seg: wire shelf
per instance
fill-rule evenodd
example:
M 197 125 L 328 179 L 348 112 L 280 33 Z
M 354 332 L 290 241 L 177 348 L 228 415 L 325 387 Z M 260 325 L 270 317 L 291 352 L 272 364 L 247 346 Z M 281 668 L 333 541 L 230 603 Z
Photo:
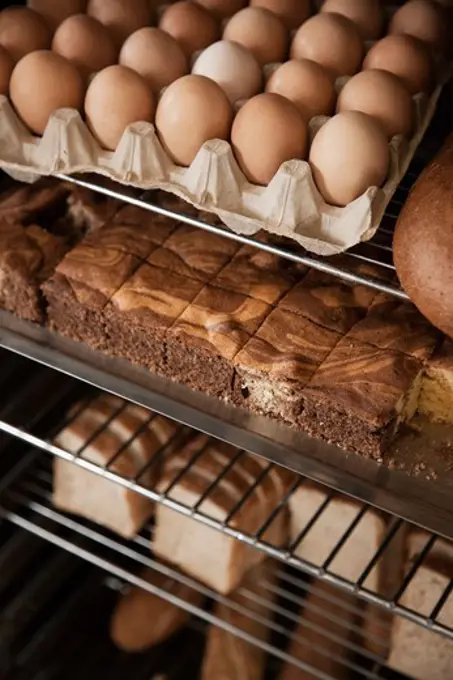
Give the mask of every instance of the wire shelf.
M 382 658 L 367 650 L 365 645 L 357 641 L 365 614 L 358 600 L 343 600 L 333 592 L 318 591 L 319 586 L 297 573 L 282 566 L 277 568 L 277 581 L 260 581 L 260 595 L 248 586 L 242 586 L 236 593 L 241 599 L 221 595 L 153 558 L 149 551 L 151 525 L 132 541 L 125 542 L 89 523 L 64 514 L 52 507 L 51 498 L 52 481 L 50 459 L 32 450 L 28 455 L 28 464 L 11 487 L 3 491 L 0 515 L 14 524 L 95 565 L 116 578 L 149 591 L 211 624 L 258 647 L 278 660 L 292 664 L 319 680 L 338 680 L 323 669 L 323 658 L 330 658 L 332 644 L 340 645 L 344 653 L 337 661 L 343 668 L 343 677 L 355 677 L 373 680 L 381 678 Z M 176 585 L 181 583 L 202 595 L 208 602 L 203 606 L 196 606 L 183 599 L 170 588 L 165 589 L 154 586 L 138 574 L 144 567 L 165 575 Z M 303 661 L 284 650 L 290 639 L 305 647 L 313 648 L 313 641 L 299 635 L 295 637 L 295 627 L 301 624 L 307 635 L 314 633 L 318 641 L 314 648 L 321 660 L 319 667 Z M 236 624 L 234 618 L 227 615 L 221 618 L 215 615 L 212 604 L 221 604 L 225 611 L 235 613 L 247 621 L 257 621 L 266 629 L 266 635 L 261 638 L 247 632 L 246 625 Z M 319 608 L 324 625 L 313 623 L 294 608 L 296 604 L 305 604 L 304 612 Z M 264 617 L 253 610 L 257 602 L 269 612 Z M 329 633 L 329 622 L 334 622 L 341 633 Z M 332 604 L 340 608 L 340 615 L 333 615 L 328 611 Z M 384 643 L 376 634 L 369 633 L 374 644 Z M 308 594 L 320 596 L 312 605 L 307 601 Z M 351 633 L 351 614 L 356 622 L 352 627 L 353 636 L 348 637 L 347 631 Z M 277 635 L 280 643 L 273 642 Z
M 295 494 L 307 487 L 312 488 L 311 482 L 302 476 L 296 474 L 287 493 L 265 518 L 261 526 L 253 533 L 247 532 L 237 518 L 252 496 L 266 489 L 266 482 L 277 466 L 273 463 L 261 461 L 262 473 L 255 482 L 251 482 L 223 522 L 205 509 L 225 476 L 252 454 L 239 450 L 223 463 L 223 468 L 201 494 L 197 503 L 190 506 L 178 501 L 172 490 L 189 476 L 200 459 L 200 450 L 195 450 L 183 469 L 177 468 L 164 491 L 148 487 L 143 481 L 145 468 L 138 470 L 133 478 L 127 478 L 118 473 L 118 464 L 125 450 L 143 430 L 143 425 L 116 451 L 105 465 L 98 465 L 86 459 L 84 455 L 90 443 L 108 427 L 112 420 L 124 414 L 131 405 L 124 401 L 110 418 L 101 423 L 75 455 L 52 443 L 53 437 L 90 406 L 95 393 L 89 395 L 69 417 L 55 419 L 49 439 L 12 425 L 0 423 L 5 432 L 32 447 L 31 453 L 21 458 L 10 474 L 2 479 L 3 494 L 0 499 L 4 504 L 13 501 L 51 519 L 74 528 L 78 525 L 51 508 L 51 482 L 49 462 L 53 456 L 65 460 L 193 519 L 224 534 L 251 546 L 286 565 L 356 596 L 364 601 L 378 606 L 453 639 L 453 628 L 444 623 L 442 617 L 443 607 L 452 595 L 453 581 L 449 582 L 430 613 L 410 609 L 403 604 L 405 594 L 417 575 L 418 570 L 439 539 L 435 534 L 428 536 L 425 548 L 409 574 L 392 585 L 384 594 L 377 586 L 370 587 L 370 575 L 380 567 L 383 571 L 414 526 L 388 514 L 378 513 L 367 504 L 355 502 L 354 510 L 319 562 L 310 561 L 300 554 L 299 546 L 318 537 L 322 521 L 348 498 L 326 487 L 317 487 L 324 498 L 304 518 L 304 523 L 290 546 L 281 547 L 268 541 L 267 532 L 279 515 L 287 511 Z M 360 524 L 371 516 L 380 518 L 383 529 L 373 551 L 355 572 L 354 578 L 345 575 L 343 567 L 339 567 L 351 553 L 351 543 Z M 152 464 L 159 465 L 169 452 L 174 452 L 176 445 L 192 435 L 188 428 L 179 425 L 169 442 L 154 455 Z M 47 462 L 37 470 L 31 465 L 39 453 Z M 146 553 L 149 546 L 149 539 L 142 536 L 138 541 Z M 152 423 L 156 414 L 150 414 L 148 423 Z M 40 499 L 31 502 L 35 492 Z M 17 478 L 19 485 L 12 485 Z

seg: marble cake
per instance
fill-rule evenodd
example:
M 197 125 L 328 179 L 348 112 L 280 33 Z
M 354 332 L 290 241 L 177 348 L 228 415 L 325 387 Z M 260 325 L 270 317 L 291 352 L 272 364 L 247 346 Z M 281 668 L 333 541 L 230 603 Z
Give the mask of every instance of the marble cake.
M 28 320 L 39 322 L 44 321 L 44 309 L 40 286 L 50 276 L 65 253 L 91 229 L 96 228 L 103 219 L 118 209 L 118 204 L 86 190 L 82 190 L 56 180 L 43 179 L 33 184 L 21 184 L 10 181 L 0 196 L 0 307 Z
M 219 236 L 181 225 L 171 219 L 130 207 L 118 211 L 112 220 L 94 232 L 65 256 L 43 288 L 48 302 L 48 318 L 51 328 L 111 355 L 124 357 L 164 376 L 241 407 L 276 418 L 343 447 L 379 460 L 399 426 L 415 409 L 422 370 L 439 342 L 439 333 L 410 305 L 360 286 L 349 286 L 329 276 L 246 246 L 239 246 Z

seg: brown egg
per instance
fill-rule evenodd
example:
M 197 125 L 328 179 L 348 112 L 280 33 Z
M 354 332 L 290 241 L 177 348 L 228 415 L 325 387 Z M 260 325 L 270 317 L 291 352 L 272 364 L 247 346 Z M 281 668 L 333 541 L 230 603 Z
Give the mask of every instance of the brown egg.
M 425 44 L 412 36 L 404 35 L 389 35 L 377 42 L 369 51 L 364 61 L 363 70 L 376 69 L 388 71 L 399 77 L 412 95 L 421 92 L 430 92 L 434 74 L 433 62 L 429 50 Z
M 287 26 L 290 30 L 298 28 L 310 15 L 310 0 L 250 0 L 250 5 L 256 7 L 260 7 L 271 11 L 278 16 Z
M 13 7 L 5 9 L 0 12 L 0 46 L 4 47 L 11 55 L 15 63 L 25 55 L 36 50 L 47 49 L 51 43 L 51 33 L 43 17 L 33 10 L 25 7 Z
M 228 18 L 245 7 L 248 0 L 196 0 L 197 4 L 201 5 L 220 19 Z
M 250 50 L 261 65 L 283 61 L 287 53 L 289 37 L 288 31 L 282 21 L 270 11 L 259 8 L 249 7 L 240 11 L 230 19 L 224 30 L 223 39 L 238 43 Z
M 381 127 L 369 116 L 361 112 L 349 111 L 335 115 L 325 124 L 316 135 L 311 146 L 309 160 L 317 187 L 326 202 L 331 205 L 344 206 L 361 196 L 369 187 L 382 185 L 386 178 L 390 161 L 388 141 Z
M 108 66 L 115 63 L 117 58 L 117 49 L 109 30 L 102 24 L 92 17 L 85 14 L 77 14 L 68 18 L 61 23 L 56 32 L 52 44 L 52 50 L 66 58 L 77 66 L 86 79 L 93 73 L 99 71 Z
M 31 53 L 22 58 L 16 65 L 13 71 L 10 82 L 10 98 L 19 116 L 30 129 L 39 135 L 43 134 L 50 116 L 56 109 L 65 108 L 82 109 L 85 90 L 84 80 L 78 69 L 62 56 L 47 50 L 39 50 Z
M 310 59 L 324 66 L 335 77 L 355 74 L 359 70 L 364 51 L 364 46 L 356 25 L 350 20 L 338 14 L 328 13 L 321 13 L 309 19 L 300 27 L 293 40 L 291 50 L 291 58 L 296 59 Z
M 217 40 L 220 36 L 220 25 L 213 15 L 201 6 L 188 0 L 182 0 L 172 5 L 169 5 L 163 14 L 159 23 L 159 28 L 173 37 L 179 44 L 189 58 L 193 53 L 203 49 Z
M 95 18 L 103 24 L 108 27 L 119 50 L 127 37 L 140 28 L 151 24 L 154 15 L 152 3 L 147 0 L 89 0 L 88 4 L 87 13 Z
M 207 78 L 197 75 L 187 75 L 172 83 L 164 92 L 158 104 L 156 115 L 156 126 L 161 144 L 172 159 L 177 165 L 188 166 L 192 163 L 203 144 L 212 139 L 229 140 L 233 115 L 233 109 L 226 95 L 217 83 Z
M 308 60 L 291 60 L 279 66 L 269 79 L 266 88 L 267 92 L 279 94 L 293 102 L 307 122 L 313 117 L 319 115 L 331 115 L 334 109 L 336 96 L 333 79 L 325 68 L 315 62 Z
M 125 41 L 120 54 L 119 63 L 132 69 L 144 77 L 152 89 L 157 93 L 178 78 L 188 73 L 189 69 L 188 59 L 177 41 L 164 31 L 154 27 L 144 27 L 135 32 Z
M 231 135 L 233 151 L 240 167 L 250 182 L 260 185 L 267 185 L 277 172 L 283 162 L 295 159 L 302 159 L 306 157 L 307 149 L 307 125 L 297 108 L 293 103 L 277 94 L 265 93 L 256 96 L 250 100 L 240 109 L 235 118 Z
M 0 94 L 4 95 L 8 95 L 9 89 L 9 85 L 12 72 L 14 67 L 14 63 L 12 58 L 8 51 L 4 48 L 0 46 Z
M 153 122 L 156 104 L 155 97 L 144 78 L 127 67 L 119 65 L 113 65 L 99 72 L 92 80 L 87 91 L 85 101 L 85 110 L 87 123 L 92 133 L 102 147 L 111 150 L 116 149 L 127 126 L 132 123 L 142 121 Z
M 325 0 L 321 8 L 321 12 L 332 12 L 340 14 L 352 20 L 358 27 L 361 35 L 364 40 L 375 40 L 381 37 L 384 25 L 384 16 L 380 0 Z
M 396 135 L 402 135 L 409 136 L 413 128 L 414 106 L 412 98 L 409 92 L 398 77 L 386 71 L 378 70 L 369 70 L 358 73 L 346 83 L 339 96 L 337 106 L 337 112 L 352 111 L 360 111 L 369 115 L 377 121 L 382 127 L 389 139 Z
M 87 4 L 87 0 L 28 0 L 27 5 L 32 9 L 40 13 L 45 19 L 52 32 L 67 18 L 72 15 L 82 13 L 86 11 Z
M 429 0 L 410 0 L 397 10 L 390 23 L 389 34 L 408 34 L 421 40 L 427 44 L 436 51 L 445 51 L 448 46 L 448 42 L 450 37 L 445 31 L 445 20 L 441 8 Z

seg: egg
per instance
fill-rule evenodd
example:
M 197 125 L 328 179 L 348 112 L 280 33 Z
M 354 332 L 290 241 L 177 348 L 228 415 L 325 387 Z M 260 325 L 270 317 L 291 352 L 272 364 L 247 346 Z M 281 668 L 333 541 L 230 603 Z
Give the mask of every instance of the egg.
M 67 18 L 72 15 L 82 13 L 86 11 L 87 4 L 87 0 L 28 0 L 27 6 L 41 14 L 45 19 L 50 29 L 54 32 L 59 25 Z
M 121 65 L 112 65 L 97 73 L 91 82 L 86 93 L 85 104 L 86 121 L 93 135 L 104 149 L 115 150 L 118 145 L 125 130 L 128 125 L 138 121 L 153 122 L 156 105 L 155 97 L 144 78 L 131 69 Z
M 388 138 L 398 135 L 409 136 L 413 128 L 414 112 L 414 106 L 412 98 L 409 92 L 398 77 L 391 73 L 380 70 L 369 70 L 358 73 L 346 83 L 339 96 L 337 106 L 337 112 L 350 111 L 360 111 L 371 116 L 381 125 Z
M 428 48 L 423 42 L 411 36 L 405 35 L 389 35 L 374 44 L 365 58 L 363 66 L 364 70 L 375 69 L 388 71 L 399 77 L 411 94 L 430 91 L 434 74 L 433 62 Z
M 243 8 L 247 5 L 248 0 L 196 0 L 198 4 L 203 6 L 203 7 L 211 12 L 220 19 L 228 18 Z
M 31 52 L 38 50 L 49 48 L 51 43 L 51 33 L 43 17 L 33 10 L 25 7 L 14 6 L 0 11 L 0 46 L 4 47 L 11 55 L 15 63 L 19 61 L 22 57 Z
M 349 19 L 338 14 L 330 13 L 321 13 L 307 20 L 299 29 L 294 37 L 291 48 L 291 58 L 296 59 L 310 59 L 324 66 L 335 77 L 355 74 L 359 70 L 364 52 L 364 46 L 356 25 Z
M 333 80 L 328 71 L 315 62 L 308 60 L 290 60 L 277 68 L 268 81 L 266 87 L 266 92 L 278 94 L 290 100 L 295 104 L 306 121 L 317 115 L 331 115 L 334 109 L 336 96 Z
M 290 30 L 298 28 L 310 15 L 310 0 L 250 0 L 250 5 L 254 7 L 260 7 L 271 11 L 281 18 Z
M 224 30 L 223 39 L 239 43 L 251 51 L 261 65 L 283 61 L 287 52 L 289 37 L 288 31 L 281 20 L 268 10 L 252 7 L 247 7 L 236 14 L 230 19 Z
M 148 0 L 89 0 L 87 9 L 87 13 L 95 18 L 107 27 L 110 31 L 114 39 L 118 49 L 122 46 L 127 37 L 140 28 L 148 25 L 152 23 L 153 15 L 153 4 Z
M 117 56 L 117 49 L 111 34 L 105 26 L 92 17 L 85 14 L 78 14 L 70 17 L 62 22 L 55 33 L 52 44 L 52 50 L 66 58 L 77 66 L 83 75 L 87 78 L 92 74 L 116 62 Z
M 282 163 L 294 159 L 302 159 L 306 157 L 307 149 L 307 125 L 297 108 L 293 103 L 277 94 L 265 93 L 256 96 L 247 102 L 238 112 L 234 121 L 231 136 L 233 150 L 239 166 L 249 181 L 259 185 L 267 185 L 276 174 Z
M 212 139 L 229 140 L 233 115 L 233 109 L 226 95 L 218 84 L 203 76 L 190 74 L 183 77 L 171 84 L 164 92 L 158 104 L 156 115 L 156 128 L 162 145 L 176 165 L 189 166 L 193 161 L 204 143 Z
M 63 57 L 48 50 L 40 50 L 28 54 L 17 63 L 12 73 L 10 83 L 10 99 L 19 116 L 34 133 L 42 135 L 52 113 L 58 109 L 65 108 L 82 109 L 85 90 L 84 80 L 78 69 L 71 63 Z
M 8 51 L 4 48 L 0 46 L 0 94 L 4 95 L 8 95 L 9 89 L 9 85 L 12 72 L 14 67 L 14 63 L 12 58 Z
M 352 20 L 358 27 L 361 35 L 364 40 L 376 40 L 382 35 L 384 24 L 384 16 L 380 0 L 325 0 L 321 8 L 321 12 L 332 12 L 340 14 Z
M 327 122 L 315 136 L 310 150 L 309 161 L 317 187 L 325 201 L 329 204 L 337 206 L 344 206 L 358 198 L 370 187 L 380 187 L 384 182 L 388 172 L 390 157 L 388 141 L 379 124 L 366 114 L 354 111 L 348 111 L 336 115 Z
M 189 58 L 193 53 L 203 49 L 217 40 L 220 36 L 220 25 L 212 14 L 201 6 L 188 0 L 182 0 L 169 6 L 164 12 L 159 23 L 159 28 L 173 37 L 179 44 Z
M 250 98 L 261 91 L 263 79 L 261 68 L 252 53 L 240 44 L 223 40 L 213 44 L 201 53 L 193 66 L 192 73 L 204 76 L 217 82 L 227 95 L 231 103 Z
M 444 30 L 445 25 L 442 10 L 435 3 L 428 0 L 409 0 L 405 4 L 396 11 L 390 23 L 389 30 L 390 34 L 408 34 L 421 40 L 437 51 L 445 51 L 448 46 L 449 37 Z
M 188 73 L 189 69 L 188 58 L 176 40 L 160 29 L 153 27 L 144 27 L 132 34 L 125 42 L 120 53 L 119 63 L 132 69 L 144 77 L 153 91 L 157 93 L 178 78 Z

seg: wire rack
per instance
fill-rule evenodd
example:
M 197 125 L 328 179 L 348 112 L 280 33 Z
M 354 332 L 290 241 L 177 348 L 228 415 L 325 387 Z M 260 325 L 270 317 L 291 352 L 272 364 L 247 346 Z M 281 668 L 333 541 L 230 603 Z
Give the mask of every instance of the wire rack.
M 136 680 L 150 680 L 164 677 L 170 680 L 196 678 L 203 641 L 201 633 L 190 626 L 176 639 L 145 654 L 127 655 L 116 649 L 108 636 L 108 622 L 117 598 L 118 583 L 88 563 L 43 541 L 38 537 L 7 522 L 0 524 L 0 633 L 0 677 L 5 680 L 74 680 L 82 676 L 88 680 L 98 677 L 101 666 L 104 677 L 114 680 L 130 677 Z M 43 519 L 39 521 L 41 528 L 51 529 L 53 523 Z
M 300 546 L 318 536 L 324 518 L 347 498 L 327 487 L 316 486 L 323 498 L 312 511 L 304 516 L 304 522 L 292 544 L 284 547 L 273 544 L 267 540 L 267 532 L 280 514 L 286 512 L 294 495 L 312 487 L 312 483 L 300 475 L 295 475 L 287 492 L 263 520 L 262 525 L 254 533 L 246 532 L 238 519 L 242 510 L 254 495 L 266 489 L 266 482 L 278 466 L 261 460 L 262 473 L 243 493 L 223 522 L 216 518 L 206 508 L 224 478 L 253 454 L 237 449 L 224 464 L 223 468 L 201 494 L 194 505 L 188 506 L 176 499 L 173 492 L 177 486 L 183 484 L 200 460 L 203 450 L 196 449 L 183 469 L 178 469 L 163 491 L 148 487 L 143 480 L 151 465 L 159 465 L 193 434 L 187 427 L 177 426 L 169 442 L 156 452 L 151 462 L 136 472 L 133 478 L 127 478 L 118 473 L 118 465 L 126 450 L 157 415 L 150 412 L 149 417 L 113 454 L 103 466 L 89 461 L 84 456 L 91 443 L 116 419 L 126 412 L 131 405 L 123 401 L 91 434 L 75 455 L 52 443 L 58 432 L 67 427 L 88 408 L 98 393 L 92 391 L 71 410 L 71 416 L 62 416 L 61 402 L 72 402 L 79 397 L 79 384 L 66 378 L 53 407 L 54 418 L 46 436 L 30 427 L 26 428 L 1 422 L 3 432 L 32 448 L 29 454 L 20 457 L 8 475 L 3 475 L 1 503 L 13 501 L 23 509 L 28 508 L 51 519 L 75 528 L 80 525 L 51 509 L 51 480 L 49 462 L 52 457 L 61 458 L 180 513 L 215 530 L 249 545 L 299 572 L 322 580 L 373 605 L 378 605 L 388 611 L 396 613 L 453 639 L 453 629 L 442 621 L 443 608 L 452 595 L 453 581 L 449 582 L 434 604 L 431 612 L 413 610 L 406 607 L 403 602 L 405 594 L 438 539 L 435 534 L 426 534 L 426 544 L 412 570 L 383 594 L 375 586 L 369 587 L 370 575 L 380 567 L 384 568 L 413 527 L 403 520 L 375 510 L 365 503 L 354 502 L 354 511 L 321 560 L 313 562 L 300 555 Z M 373 550 L 354 577 L 347 576 L 337 565 L 343 563 L 343 555 L 350 554 L 350 545 L 360 524 L 371 516 L 379 516 L 383 529 Z M 39 453 L 46 462 L 37 468 L 32 466 Z M 142 536 L 137 545 L 149 548 L 149 539 Z M 25 516 L 14 511 L 9 517 L 21 522 Z M 33 503 L 29 503 L 34 493 L 38 495 Z
M 148 527 L 134 540 L 127 543 L 89 523 L 65 515 L 52 507 L 51 498 L 52 475 L 49 459 L 31 452 L 28 457 L 28 464 L 14 484 L 3 494 L 0 515 L 16 525 L 91 563 L 117 578 L 149 591 L 211 624 L 258 647 L 282 662 L 289 662 L 320 680 L 338 680 L 323 670 L 323 658 L 329 658 L 332 644 L 341 644 L 344 653 L 337 661 L 343 667 L 343 677 L 358 677 L 373 680 L 381 677 L 382 659 L 374 653 L 366 651 L 365 645 L 357 642 L 366 614 L 356 599 L 345 600 L 333 592 L 320 591 L 317 604 L 306 603 L 307 594 L 317 595 L 318 586 L 297 573 L 280 566 L 277 570 L 277 581 L 260 581 L 260 594 L 250 587 L 242 586 L 234 598 L 221 595 L 153 558 L 149 551 L 152 527 Z M 285 643 L 294 638 L 295 627 L 302 622 L 302 629 L 317 635 L 316 651 L 320 658 L 319 665 L 305 662 L 285 651 Z M 136 574 L 145 567 L 165 575 L 173 585 L 165 589 L 154 586 Z M 304 626 L 304 618 L 296 608 L 305 603 L 305 613 L 310 606 L 325 609 L 324 627 L 307 621 Z M 175 585 L 181 583 L 208 600 L 204 606 L 195 606 L 175 593 Z M 240 621 L 256 620 L 265 628 L 265 635 L 258 637 L 247 632 L 247 626 L 235 623 L 235 613 Z M 221 604 L 226 612 L 232 612 L 233 616 L 225 615 L 221 618 L 214 614 L 212 604 Z M 297 640 L 301 647 L 313 646 L 313 642 L 300 635 Z M 332 620 L 340 627 L 339 632 L 329 634 L 328 625 Z M 269 613 L 258 615 L 254 610 L 257 601 Z M 340 608 L 340 615 L 333 616 L 328 610 L 333 603 Z M 373 643 L 384 647 L 384 642 L 376 634 Z M 352 630 L 357 637 L 346 635 Z M 356 623 L 350 624 L 351 616 Z

